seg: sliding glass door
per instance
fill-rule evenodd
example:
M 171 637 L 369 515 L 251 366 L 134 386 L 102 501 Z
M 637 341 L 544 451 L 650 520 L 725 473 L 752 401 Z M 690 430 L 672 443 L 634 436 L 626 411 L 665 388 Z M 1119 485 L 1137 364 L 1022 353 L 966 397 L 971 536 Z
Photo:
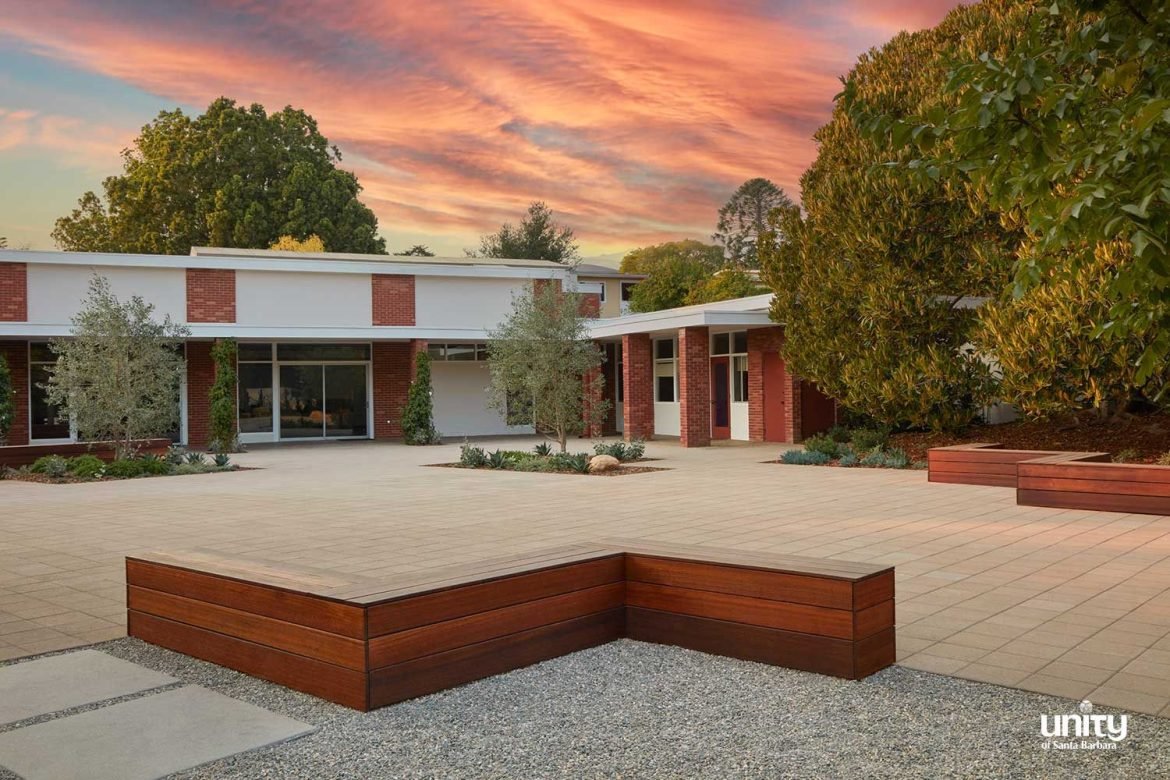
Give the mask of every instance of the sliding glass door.
M 280 403 L 280 438 L 285 439 L 297 439 L 331 437 L 364 437 L 368 435 L 367 413 L 367 367 L 363 365 L 283 365 L 279 366 Z

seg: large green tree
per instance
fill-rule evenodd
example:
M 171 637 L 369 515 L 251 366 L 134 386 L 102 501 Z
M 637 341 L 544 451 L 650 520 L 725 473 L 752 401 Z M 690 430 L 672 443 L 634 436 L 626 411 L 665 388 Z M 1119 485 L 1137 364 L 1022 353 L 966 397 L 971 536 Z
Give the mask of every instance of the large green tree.
M 337 168 L 342 155 L 319 131 L 316 121 L 304 111 L 288 107 L 270 115 L 258 104 L 245 107 L 220 97 L 200 116 L 190 117 L 180 110 L 162 112 L 123 153 L 124 173 L 103 180 L 104 200 L 92 192 L 85 193 L 72 213 L 57 220 L 52 236 L 61 249 L 72 251 L 107 251 L 184 254 L 197 245 L 245 248 L 267 248 L 282 236 L 304 239 L 317 234 L 331 252 L 385 253 L 385 241 L 377 236 L 377 218 L 358 198 L 361 188 L 354 174 Z
M 773 212 L 773 233 L 765 237 L 761 253 L 766 279 L 774 291 L 773 318 L 786 326 L 785 354 L 794 370 L 849 407 L 891 424 L 952 428 L 964 425 L 993 391 L 993 378 L 985 362 L 968 345 L 976 316 L 967 296 L 988 296 L 1002 289 L 1008 277 L 1009 254 L 1018 236 L 1001 225 L 998 215 L 973 207 L 969 191 L 959 183 L 942 177 L 909 180 L 883 164 L 895 154 L 884 142 L 863 135 L 846 112 L 847 102 L 838 98 L 830 122 L 817 131 L 818 157 L 801 179 L 804 214 L 793 206 Z M 948 57 L 1000 48 L 1017 22 L 1011 0 L 992 0 L 952 11 L 937 28 L 897 36 L 884 46 L 863 55 L 847 78 L 846 98 L 861 99 L 892 114 L 910 114 L 950 103 L 945 89 Z
M 555 221 L 551 210 L 542 202 L 533 202 L 518 225 L 504 224 L 496 232 L 482 236 L 479 250 L 466 250 L 470 256 L 519 259 L 543 260 L 569 264 L 580 259 L 579 253 L 573 230 Z
M 760 268 L 759 251 L 760 237 L 769 231 L 768 217 L 776 209 L 794 205 L 790 198 L 770 180 L 757 177 L 744 182 L 720 209 L 716 232 L 712 239 L 722 246 L 726 260 L 731 265 L 743 268 Z
M 624 256 L 619 269 L 626 273 L 642 274 L 647 277 L 635 285 L 631 294 L 630 307 L 633 312 L 648 312 L 685 305 L 693 290 L 704 285 L 723 264 L 723 253 L 719 247 L 692 240 L 686 240 L 659 244 L 633 250 Z
M 1104 350 L 1142 345 L 1135 379 L 1139 384 L 1163 371 L 1170 353 L 1170 263 L 1166 262 L 1170 245 L 1170 6 L 1162 0 L 1030 0 L 1020 3 L 1012 45 L 1005 50 L 966 50 L 953 59 L 949 85 L 954 110 L 932 109 L 899 116 L 858 99 L 854 112 L 869 131 L 913 151 L 900 155 L 907 167 L 933 177 L 960 178 L 974 186 L 989 205 L 1027 230 L 1016 259 L 1016 295 L 1034 285 L 1051 283 L 1053 272 L 1067 271 L 1071 279 L 1094 267 L 1102 245 L 1122 240 L 1131 256 L 1107 276 L 1113 307 L 1095 329 Z M 1150 322 L 1160 325 L 1151 335 Z

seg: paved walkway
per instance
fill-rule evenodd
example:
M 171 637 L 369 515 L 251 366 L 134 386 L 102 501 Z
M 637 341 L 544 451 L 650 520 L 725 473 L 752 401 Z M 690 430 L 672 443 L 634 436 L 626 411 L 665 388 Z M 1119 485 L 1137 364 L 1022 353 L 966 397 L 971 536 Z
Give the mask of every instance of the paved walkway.
M 292 445 L 247 453 L 237 460 L 260 469 L 229 474 L 55 486 L 0 481 L 0 660 L 113 638 L 124 634 L 124 554 L 202 548 L 383 575 L 564 543 L 616 535 L 896 564 L 899 662 L 904 666 L 1170 716 L 1170 518 L 1015 506 L 1011 489 L 927 484 L 925 472 L 799 467 L 760 463 L 775 457 L 778 447 L 722 446 L 692 451 L 655 441 L 647 452 L 672 470 L 613 478 L 483 472 L 419 467 L 457 458 L 457 446 L 415 448 L 379 443 Z

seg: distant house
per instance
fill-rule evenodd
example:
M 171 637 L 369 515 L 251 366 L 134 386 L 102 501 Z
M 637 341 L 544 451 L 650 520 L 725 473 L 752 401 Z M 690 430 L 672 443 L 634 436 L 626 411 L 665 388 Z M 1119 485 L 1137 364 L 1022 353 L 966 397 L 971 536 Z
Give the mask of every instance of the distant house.
M 575 267 L 577 280 L 582 291 L 597 292 L 600 298 L 599 316 L 603 318 L 620 316 L 630 313 L 629 305 L 630 295 L 634 286 L 646 277 L 641 274 L 624 273 L 608 266 L 582 263 Z
M 606 354 L 604 394 L 614 408 L 600 433 L 625 433 L 628 437 L 678 437 L 684 446 L 701 446 L 720 438 L 760 441 L 797 441 L 832 424 L 836 408 L 810 384 L 789 374 L 779 354 L 784 329 L 769 320 L 767 295 L 643 314 L 603 316 L 620 309 L 624 294 L 640 277 L 598 266 L 573 267 L 542 261 L 477 258 L 448 258 L 197 248 L 189 256 L 0 251 L 0 350 L 12 370 L 17 411 L 8 445 L 65 443 L 77 439 L 69 420 L 48 402 L 43 385 L 55 359 L 47 341 L 67 336 L 94 273 L 106 278 L 119 298 L 139 295 L 191 331 L 184 346 L 187 368 L 178 403 L 181 425 L 171 438 L 197 448 L 208 445 L 209 393 L 215 369 L 209 353 L 217 338 L 238 341 L 238 422 L 243 443 L 340 439 L 391 439 L 401 437 L 400 415 L 412 377 L 415 354 L 425 351 L 431 356 L 436 426 L 448 437 L 532 433 L 531 427 L 512 425 L 488 404 L 487 334 L 508 315 L 514 295 L 536 285 L 551 284 L 582 292 L 582 302 L 604 315 L 589 324 L 592 335 Z

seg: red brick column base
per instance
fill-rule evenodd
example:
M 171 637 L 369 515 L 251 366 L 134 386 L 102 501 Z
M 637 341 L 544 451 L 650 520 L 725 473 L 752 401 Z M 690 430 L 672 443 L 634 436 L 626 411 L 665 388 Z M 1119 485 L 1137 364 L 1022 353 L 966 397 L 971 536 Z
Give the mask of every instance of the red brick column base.
M 8 366 L 14 391 L 13 404 L 13 417 L 6 441 L 9 446 L 29 445 L 29 397 L 30 387 L 28 353 L 28 344 L 24 342 L 0 342 L 0 356 L 4 357 Z
M 625 440 L 630 441 L 636 439 L 651 439 L 654 433 L 653 382 L 653 364 L 651 339 L 648 334 L 630 334 L 623 336 L 623 372 L 624 396 L 623 419 Z
M 374 342 L 372 351 L 374 439 L 400 438 L 403 434 L 401 423 L 402 412 L 406 402 L 413 373 L 413 359 L 417 349 L 416 344 L 422 344 L 425 350 L 425 341 L 416 342 Z
M 711 441 L 711 412 L 709 330 L 705 327 L 680 328 L 679 335 L 680 442 L 683 447 L 697 447 L 708 446 Z
M 210 446 L 210 391 L 215 379 L 215 366 L 211 356 L 212 341 L 189 341 L 186 345 L 187 381 L 188 447 L 201 449 Z

